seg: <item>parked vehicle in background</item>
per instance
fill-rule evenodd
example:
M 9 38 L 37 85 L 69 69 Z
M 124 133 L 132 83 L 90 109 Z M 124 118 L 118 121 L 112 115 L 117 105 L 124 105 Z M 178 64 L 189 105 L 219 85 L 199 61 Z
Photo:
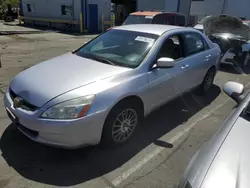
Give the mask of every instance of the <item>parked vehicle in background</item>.
M 241 84 L 233 82 L 227 82 L 224 86 L 224 92 L 238 103 L 231 113 L 222 124 L 220 128 L 211 140 L 207 143 L 194 155 L 182 177 L 180 181 L 179 188 L 207 188 L 246 187 L 250 187 L 249 175 L 250 173 L 250 164 L 249 160 L 250 156 L 249 146 L 250 122 L 250 92 L 243 94 L 244 86 Z
M 11 81 L 4 98 L 7 113 L 20 131 L 34 141 L 59 147 L 70 148 L 75 148 L 87 145 L 95 145 L 101 141 L 108 145 L 117 145 L 125 143 L 131 138 L 142 119 L 156 108 L 192 89 L 198 87 L 198 91 L 203 94 L 207 93 L 212 85 L 219 66 L 218 62 L 220 53 L 218 45 L 213 44 L 209 39 L 195 29 L 176 26 L 141 24 L 139 25 L 126 25 L 112 29 L 100 35 L 72 53 L 67 53 L 31 67 L 20 73 Z
M 154 11 L 153 11 L 141 11 L 137 12 L 134 12 L 129 15 L 126 19 L 122 25 L 141 24 L 154 24 L 171 25 L 182 26 L 186 26 L 186 22 L 185 15 L 175 12 Z M 108 30 L 111 29 L 110 27 Z
M 221 57 L 221 63 L 230 64 L 236 66 L 240 66 L 245 67 L 249 61 L 250 45 L 249 41 L 250 39 L 250 30 L 243 22 L 240 18 L 232 16 L 224 15 L 220 15 L 218 16 L 209 16 L 205 17 L 202 21 L 202 27 L 197 25 L 195 28 L 201 31 L 207 35 L 212 41 L 220 46 L 222 52 Z
M 149 11 L 140 11 L 138 12 L 134 12 L 130 14 L 124 22 L 123 25 L 134 24 L 161 24 L 168 25 L 185 26 L 186 24 L 185 16 L 182 14 L 175 12 L 161 12 L 155 11 L 157 12 Z
M 243 23 L 244 24 L 248 26 L 249 28 L 250 26 L 250 20 L 244 20 Z
M 212 17 L 212 15 L 208 15 L 210 16 L 207 16 L 198 21 L 198 23 L 193 27 L 196 29 L 202 32 L 204 32 L 204 29 L 203 24 L 208 18 Z

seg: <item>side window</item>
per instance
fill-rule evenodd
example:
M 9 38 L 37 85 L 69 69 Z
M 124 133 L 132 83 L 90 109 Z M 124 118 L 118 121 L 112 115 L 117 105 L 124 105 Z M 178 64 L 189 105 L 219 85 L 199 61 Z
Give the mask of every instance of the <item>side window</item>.
M 178 35 L 174 35 L 166 39 L 166 40 L 163 44 L 158 54 L 157 58 L 166 57 L 173 58 L 175 60 L 183 57 L 182 48 L 182 41 L 180 36 Z
M 28 12 L 32 12 L 31 4 L 27 4 L 27 10 Z
M 70 15 L 71 17 L 72 13 L 72 5 L 61 5 L 61 15 Z
M 204 41 L 201 35 L 196 33 L 186 33 L 188 34 L 184 34 L 185 50 L 185 55 L 187 56 L 191 55 L 204 51 L 206 48 L 204 44 Z

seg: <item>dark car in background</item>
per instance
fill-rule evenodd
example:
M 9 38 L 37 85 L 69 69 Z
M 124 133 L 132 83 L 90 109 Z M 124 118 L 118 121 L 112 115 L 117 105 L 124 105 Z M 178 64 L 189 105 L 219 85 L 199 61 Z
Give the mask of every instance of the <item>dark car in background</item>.
M 124 22 L 123 25 L 134 24 L 161 24 L 168 25 L 185 26 L 186 24 L 186 20 L 184 15 L 176 12 L 172 12 L 154 11 L 140 11 L 138 12 L 134 12 L 130 14 Z
M 197 24 L 194 28 L 204 33 L 211 40 L 219 45 L 221 49 L 221 63 L 226 64 L 230 64 L 234 66 L 243 67 L 243 68 L 248 65 L 250 54 L 250 29 L 242 19 L 238 17 L 226 15 L 220 15 L 216 16 L 208 16 L 202 19 L 202 21 Z
M 141 24 L 154 24 L 167 25 L 186 26 L 186 20 L 185 15 L 175 12 L 154 11 L 137 11 L 139 12 L 134 12 L 129 15 L 123 23 L 122 25 Z M 108 30 L 111 29 L 110 27 Z

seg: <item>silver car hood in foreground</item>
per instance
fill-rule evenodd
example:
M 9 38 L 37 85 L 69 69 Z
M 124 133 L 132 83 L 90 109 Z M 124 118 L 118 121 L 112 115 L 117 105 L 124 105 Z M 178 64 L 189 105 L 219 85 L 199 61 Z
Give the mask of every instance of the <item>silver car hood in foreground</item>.
M 214 159 L 212 164 L 209 169 L 203 182 L 201 188 L 244 188 L 250 188 L 250 179 L 249 181 L 250 173 L 250 151 L 249 147 L 250 139 L 250 123 L 243 118 L 239 117 L 232 128 Z
M 31 67 L 20 73 L 11 81 L 10 87 L 15 93 L 17 95 L 28 101 L 30 103 L 39 107 L 43 106 L 45 103 L 54 98 L 69 91 L 97 81 L 117 74 L 125 72 L 131 69 L 106 64 L 92 60 L 80 57 L 71 53 L 65 54 L 43 62 Z

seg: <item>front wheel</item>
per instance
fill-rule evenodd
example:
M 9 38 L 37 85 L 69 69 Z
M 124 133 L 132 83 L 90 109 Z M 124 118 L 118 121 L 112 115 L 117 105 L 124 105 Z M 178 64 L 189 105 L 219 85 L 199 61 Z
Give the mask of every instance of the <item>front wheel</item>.
M 125 103 L 119 104 L 112 109 L 106 120 L 104 125 L 102 139 L 102 143 L 106 145 L 107 146 L 114 146 L 123 144 L 129 141 L 133 135 L 142 117 L 142 115 L 139 108 L 138 108 L 136 104 L 130 103 L 129 102 Z
M 198 91 L 199 92 L 197 93 L 202 95 L 207 93 L 212 86 L 213 84 L 216 73 L 216 72 L 215 68 L 210 68 L 206 74 L 203 80 L 203 81 L 199 87 Z

